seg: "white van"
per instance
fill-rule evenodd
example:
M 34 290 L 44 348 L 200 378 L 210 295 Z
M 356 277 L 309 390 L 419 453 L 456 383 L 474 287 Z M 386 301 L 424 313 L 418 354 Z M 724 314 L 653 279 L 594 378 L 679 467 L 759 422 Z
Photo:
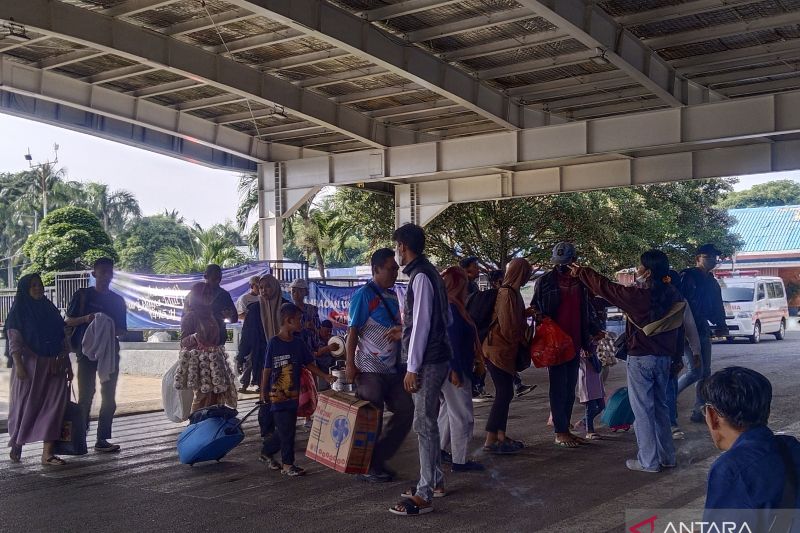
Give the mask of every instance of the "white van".
M 734 337 L 747 336 L 753 344 L 760 342 L 762 333 L 773 334 L 778 341 L 784 338 L 789 315 L 785 288 L 782 279 L 778 277 L 754 276 L 744 276 L 740 277 L 724 277 L 718 280 L 722 290 L 722 296 L 726 313 L 726 322 L 729 329 L 728 341 L 732 341 Z

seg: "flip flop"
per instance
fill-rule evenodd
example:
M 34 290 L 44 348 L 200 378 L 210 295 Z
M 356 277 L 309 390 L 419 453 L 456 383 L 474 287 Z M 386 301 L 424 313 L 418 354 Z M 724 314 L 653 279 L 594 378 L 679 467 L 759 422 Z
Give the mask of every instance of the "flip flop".
M 401 497 L 406 499 L 415 498 L 417 490 L 415 486 L 401 493 Z M 444 488 L 438 488 L 433 490 L 433 498 L 442 498 L 447 494 Z
M 577 449 L 580 445 L 578 442 L 574 441 L 563 441 L 555 440 L 554 442 L 556 446 L 560 448 L 571 449 Z
M 587 433 L 585 437 L 585 439 L 590 440 L 602 440 L 602 436 L 597 433 L 591 432 L 593 433 Z
M 434 509 L 431 503 L 427 502 L 421 505 L 416 500 L 412 498 L 410 499 L 404 499 L 399 502 L 388 511 L 396 515 L 407 516 L 415 516 L 432 512 Z
M 64 460 L 56 456 L 52 456 L 47 459 L 42 459 L 42 464 L 46 466 L 62 466 L 68 464 Z

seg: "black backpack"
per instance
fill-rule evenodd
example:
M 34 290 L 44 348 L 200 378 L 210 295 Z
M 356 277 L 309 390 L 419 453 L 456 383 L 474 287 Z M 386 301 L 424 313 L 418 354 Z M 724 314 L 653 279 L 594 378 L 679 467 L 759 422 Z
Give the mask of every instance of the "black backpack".
M 498 293 L 498 289 L 493 288 L 483 291 L 478 291 L 469 296 L 466 305 L 466 309 L 476 326 L 481 343 L 485 339 L 488 334 L 492 321 L 493 314 Z

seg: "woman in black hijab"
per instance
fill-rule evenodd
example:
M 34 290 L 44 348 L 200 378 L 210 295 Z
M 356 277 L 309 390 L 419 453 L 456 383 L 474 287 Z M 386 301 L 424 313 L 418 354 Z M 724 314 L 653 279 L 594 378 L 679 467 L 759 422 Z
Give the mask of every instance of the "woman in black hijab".
M 20 462 L 22 446 L 27 443 L 44 441 L 42 465 L 55 466 L 66 464 L 63 460 L 53 454 L 54 443 L 60 436 L 64 411 L 68 398 L 67 382 L 72 380 L 72 371 L 68 355 L 69 349 L 65 343 L 64 322 L 59 311 L 44 295 L 44 287 L 39 274 L 29 274 L 20 279 L 14 303 L 9 313 L 4 327 L 9 353 L 13 362 L 11 377 L 10 411 L 8 421 L 10 456 L 12 462 Z

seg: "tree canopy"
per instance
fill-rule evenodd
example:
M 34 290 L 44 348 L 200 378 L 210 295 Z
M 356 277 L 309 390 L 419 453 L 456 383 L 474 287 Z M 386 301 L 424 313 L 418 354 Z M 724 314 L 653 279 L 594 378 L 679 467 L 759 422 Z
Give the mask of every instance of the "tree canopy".
M 55 272 L 87 269 L 91 268 L 95 260 L 103 257 L 118 258 L 110 237 L 103 229 L 97 217 L 86 209 L 77 207 L 64 207 L 51 212 L 43 219 L 37 232 L 29 237 L 23 247 L 23 252 L 31 260 L 25 272 L 40 272 L 45 283 L 52 282 Z
M 796 205 L 800 204 L 800 185 L 797 181 L 785 179 L 755 185 L 748 189 L 729 193 L 719 202 L 719 206 L 724 209 L 741 208 L 768 207 L 773 206 Z
M 115 241 L 115 247 L 119 254 L 120 260 L 119 266 L 123 270 L 131 272 L 152 273 L 155 255 L 158 250 L 169 247 L 185 251 L 191 250 L 193 237 L 190 228 L 186 226 L 175 212 L 171 216 L 167 214 L 144 217 L 131 223 L 128 228 L 119 235 Z
M 203 272 L 208 264 L 216 264 L 224 268 L 236 266 L 247 262 L 247 258 L 236 248 L 236 244 L 231 241 L 227 232 L 229 228 L 225 225 L 216 225 L 206 230 L 196 224 L 192 231 L 188 249 L 174 246 L 162 247 L 154 253 L 153 270 L 159 274 L 174 274 L 197 273 Z
M 689 264 L 697 244 L 713 241 L 724 253 L 729 253 L 741 243 L 729 231 L 730 219 L 724 211 L 713 207 L 732 185 L 723 179 L 623 188 L 477 203 L 459 204 L 451 206 L 428 225 L 428 252 L 442 265 L 454 262 L 460 257 L 472 255 L 477 256 L 486 268 L 503 268 L 513 257 L 524 257 L 543 267 L 548 266 L 552 248 L 559 241 L 566 240 L 576 244 L 583 263 L 609 274 L 619 269 L 636 265 L 640 254 L 648 248 L 659 248 L 665 252 L 677 268 Z

